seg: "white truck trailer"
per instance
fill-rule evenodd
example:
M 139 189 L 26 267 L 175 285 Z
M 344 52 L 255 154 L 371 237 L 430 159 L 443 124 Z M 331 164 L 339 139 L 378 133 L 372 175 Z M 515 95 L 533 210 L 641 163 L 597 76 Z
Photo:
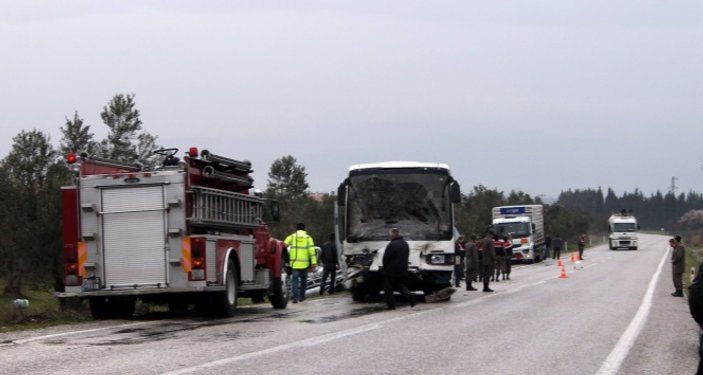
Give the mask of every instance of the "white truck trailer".
M 619 213 L 613 214 L 608 218 L 609 236 L 609 248 L 612 250 L 623 248 L 634 250 L 638 250 L 638 235 L 637 233 L 640 228 L 635 217 L 630 212 L 623 210 Z
M 493 219 L 493 230 L 502 238 L 504 235 L 511 234 L 513 243 L 513 260 L 521 261 L 522 260 L 532 263 L 541 261 L 544 253 L 545 242 L 543 209 L 542 205 L 515 205 L 513 206 L 505 206 L 495 207 L 492 209 Z

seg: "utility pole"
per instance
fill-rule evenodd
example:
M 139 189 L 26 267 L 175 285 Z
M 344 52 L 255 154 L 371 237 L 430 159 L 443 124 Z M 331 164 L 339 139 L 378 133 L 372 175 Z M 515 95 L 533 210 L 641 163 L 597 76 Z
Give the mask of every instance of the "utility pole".
M 673 195 L 675 195 L 678 188 L 676 185 L 676 180 L 678 180 L 678 177 L 674 176 L 672 176 L 671 180 L 670 193 Z

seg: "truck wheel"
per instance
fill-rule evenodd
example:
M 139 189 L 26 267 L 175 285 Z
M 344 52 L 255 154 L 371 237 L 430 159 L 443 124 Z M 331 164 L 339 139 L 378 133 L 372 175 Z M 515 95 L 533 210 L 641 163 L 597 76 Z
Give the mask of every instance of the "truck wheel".
M 95 320 L 118 318 L 122 318 L 124 319 L 132 317 L 135 307 L 136 299 L 132 298 L 121 298 L 99 297 L 94 297 L 89 299 L 89 302 L 91 314 Z
M 281 276 L 277 278 L 272 276 L 271 285 L 269 291 L 268 297 L 274 309 L 286 309 L 290 293 L 289 276 L 285 273 L 285 269 L 282 262 Z
M 103 297 L 94 297 L 89 299 L 89 304 L 92 317 L 96 320 L 107 319 L 108 317 L 108 306 L 107 299 Z
M 225 291 L 221 293 L 219 302 L 221 315 L 228 317 L 234 316 L 237 304 L 238 295 L 237 284 L 237 272 L 235 268 L 235 264 L 233 260 L 229 259 L 227 263 L 227 272 L 225 278 Z

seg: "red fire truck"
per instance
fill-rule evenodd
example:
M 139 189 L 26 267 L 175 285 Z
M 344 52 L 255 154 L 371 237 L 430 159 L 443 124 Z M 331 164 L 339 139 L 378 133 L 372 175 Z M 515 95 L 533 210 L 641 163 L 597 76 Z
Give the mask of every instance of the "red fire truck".
M 191 305 L 202 311 L 213 311 L 225 316 L 234 315 L 238 297 L 250 297 L 255 300 L 263 300 L 266 295 L 275 309 L 282 309 L 287 306 L 289 291 L 286 273 L 286 251 L 283 242 L 272 237 L 263 217 L 265 200 L 253 192 L 250 162 L 227 158 L 192 147 L 180 161 L 176 149 L 164 149 L 156 151 L 163 159 L 162 166 L 150 170 L 141 166 L 97 157 L 68 155 L 67 160 L 75 174 L 74 185 L 62 188 L 63 214 L 63 250 L 65 291 L 55 294 L 60 298 L 88 299 L 92 315 L 95 319 L 129 317 L 134 313 L 136 299 L 151 303 L 167 303 L 171 309 L 184 309 Z M 273 220 L 277 220 L 278 213 L 277 204 L 270 204 Z

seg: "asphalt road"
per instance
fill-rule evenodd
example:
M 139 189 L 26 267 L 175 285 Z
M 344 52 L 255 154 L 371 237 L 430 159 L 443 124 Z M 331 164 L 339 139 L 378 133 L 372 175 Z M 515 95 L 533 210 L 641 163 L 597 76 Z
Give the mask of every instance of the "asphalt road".
M 567 254 L 563 259 L 568 278 L 559 278 L 560 270 L 552 260 L 538 264 L 514 266 L 511 282 L 492 283 L 493 293 L 457 291 L 450 302 L 417 305 L 413 308 L 402 304 L 394 311 L 387 311 L 381 303 L 353 303 L 349 295 L 308 299 L 285 310 L 275 310 L 263 305 L 241 307 L 238 317 L 227 319 L 212 319 L 187 316 L 152 316 L 129 321 L 114 320 L 55 327 L 42 330 L 0 334 L 0 373 L 5 374 L 308 374 L 554 374 L 694 374 L 698 359 L 698 329 L 689 314 L 685 299 L 671 297 L 672 287 L 665 236 L 641 235 L 640 251 L 610 251 L 604 247 L 587 249 L 581 269 L 575 269 Z

